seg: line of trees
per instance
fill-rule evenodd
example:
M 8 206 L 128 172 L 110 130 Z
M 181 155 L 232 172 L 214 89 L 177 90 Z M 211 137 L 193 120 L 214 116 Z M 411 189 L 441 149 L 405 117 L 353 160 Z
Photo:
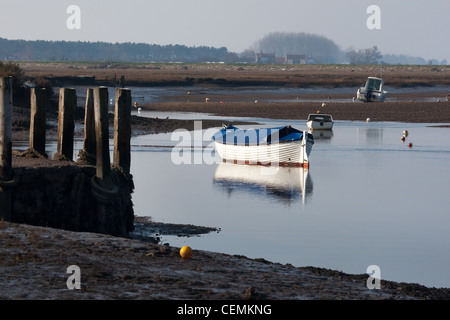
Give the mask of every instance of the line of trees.
M 353 50 L 347 53 L 347 56 L 349 59 L 350 64 L 378 64 L 381 60 L 382 56 L 380 52 L 379 51 L 377 46 L 373 46 L 372 48 L 363 49 L 357 50 L 359 51 Z
M 275 32 L 266 35 L 255 43 L 251 49 L 257 52 L 262 51 L 268 53 L 273 53 L 279 57 L 284 57 L 291 54 L 305 55 L 307 58 L 311 58 L 318 63 L 332 64 L 342 62 L 344 56 L 338 45 L 328 38 L 318 35 L 301 32 L 300 33 L 284 32 Z
M 43 40 L 32 41 L 20 40 L 11 40 L 0 38 L 0 59 L 21 60 L 44 60 L 67 61 L 107 61 L 140 62 L 219 62 L 223 60 L 228 51 L 226 47 L 222 47 L 218 48 L 205 46 L 193 47 L 188 47 L 184 45 L 164 45 L 137 43 L 118 43 L 96 42 L 45 41 Z
M 447 60 L 439 61 L 435 59 L 426 60 L 422 58 L 403 55 L 381 54 L 377 46 L 358 50 L 341 50 L 338 45 L 328 38 L 318 35 L 301 32 L 297 33 L 289 32 L 274 32 L 267 35 L 258 40 L 246 50 L 240 53 L 229 52 L 226 47 L 215 48 L 206 46 L 190 47 L 183 45 L 164 45 L 137 43 L 124 43 L 57 41 L 36 40 L 36 41 L 0 39 L 0 60 L 39 60 L 62 61 L 107 61 L 130 62 L 185 62 L 190 63 L 201 62 L 256 63 L 256 53 L 271 53 L 280 58 L 284 58 L 288 55 L 303 55 L 310 61 L 317 63 L 328 64 L 342 63 L 361 64 L 448 64 Z

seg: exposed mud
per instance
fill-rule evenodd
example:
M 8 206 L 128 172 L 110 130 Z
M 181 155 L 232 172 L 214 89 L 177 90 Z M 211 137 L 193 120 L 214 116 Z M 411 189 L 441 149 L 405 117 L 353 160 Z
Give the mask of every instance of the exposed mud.
M 416 284 L 399 283 L 381 280 L 379 289 L 367 289 L 368 275 L 351 275 L 327 269 L 308 267 L 301 268 L 269 262 L 263 259 L 250 259 L 240 256 L 195 250 L 191 259 L 182 259 L 179 254 L 180 248 L 150 243 L 145 241 L 84 232 L 73 232 L 57 229 L 2 222 L 0 226 L 0 299 L 52 300 L 71 299 L 83 300 L 104 299 L 184 299 L 188 300 L 227 299 L 250 300 L 260 299 L 269 300 L 327 300 L 368 299 L 373 300 L 450 299 L 450 289 L 429 288 Z M 69 290 L 67 285 L 71 272 L 66 271 L 68 267 L 76 264 L 80 269 L 80 289 Z

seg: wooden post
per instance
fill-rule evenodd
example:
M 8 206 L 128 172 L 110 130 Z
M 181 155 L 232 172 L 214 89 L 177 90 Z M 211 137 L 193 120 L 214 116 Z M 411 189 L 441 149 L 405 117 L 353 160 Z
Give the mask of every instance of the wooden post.
M 116 89 L 115 111 L 114 116 L 114 166 L 122 169 L 126 174 L 130 174 L 131 156 L 130 144 L 131 134 L 131 108 L 132 104 L 131 97 L 131 91 L 128 89 Z
M 91 180 L 92 194 L 97 201 L 97 217 L 100 233 L 107 233 L 111 226 L 112 216 L 114 212 L 116 200 L 118 196 L 118 187 L 112 182 L 109 145 L 109 132 L 108 109 L 108 88 L 104 87 L 94 88 L 94 111 L 95 123 L 96 145 L 96 175 Z
M 84 130 L 84 142 L 83 149 L 79 151 L 79 161 L 94 165 L 96 164 L 96 140 L 95 127 L 94 104 L 94 94 L 92 88 L 88 88 L 87 91 L 85 107 Z
M 0 204 L 1 208 L 0 213 L 0 218 L 9 221 L 11 220 L 12 210 L 11 190 L 8 186 L 8 182 L 12 179 L 12 77 L 8 77 L 4 78 L 0 78 Z
M 59 110 L 58 129 L 57 152 L 54 157 L 55 160 L 67 160 L 72 161 L 73 159 L 74 125 L 74 116 L 76 105 L 77 99 L 76 94 L 76 90 L 72 88 L 61 88 L 59 98 Z
M 46 157 L 45 151 L 46 133 L 46 90 L 43 88 L 31 88 L 31 110 L 29 147 L 34 151 Z
M 96 145 L 96 164 L 97 168 L 96 172 L 96 176 L 106 184 L 109 184 L 111 179 L 110 155 L 109 146 L 109 134 L 108 111 L 108 89 L 105 87 L 94 88 L 94 111 L 95 123 Z

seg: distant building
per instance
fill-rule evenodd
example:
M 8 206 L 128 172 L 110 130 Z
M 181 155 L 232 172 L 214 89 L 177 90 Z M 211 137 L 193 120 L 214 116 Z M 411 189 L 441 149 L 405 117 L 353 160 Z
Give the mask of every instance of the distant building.
M 260 53 L 256 53 L 256 63 L 265 64 L 272 64 L 276 63 L 276 58 L 275 53 L 264 53 L 261 51 Z
M 293 54 L 290 54 L 286 55 L 284 63 L 287 64 L 306 64 L 307 62 L 306 55 Z
M 311 58 L 307 58 L 306 55 L 302 54 L 288 54 L 284 57 L 278 57 L 273 53 L 265 53 L 262 51 L 258 53 L 256 53 L 256 61 L 254 61 L 258 64 L 302 64 L 317 63 Z

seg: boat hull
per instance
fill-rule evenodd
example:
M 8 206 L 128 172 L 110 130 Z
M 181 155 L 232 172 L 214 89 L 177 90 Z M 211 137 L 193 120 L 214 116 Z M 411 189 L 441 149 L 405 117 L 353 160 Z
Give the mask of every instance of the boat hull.
M 308 158 L 312 148 L 312 144 L 307 139 L 305 145 L 303 145 L 303 140 L 295 141 L 268 144 L 264 145 L 251 145 L 247 146 L 243 145 L 224 144 L 215 140 L 215 149 L 224 162 L 230 163 L 243 164 L 269 165 L 308 167 L 309 165 L 308 160 L 305 161 L 305 157 L 303 156 L 303 152 L 306 152 L 306 158 Z
M 357 99 L 364 102 L 384 102 L 388 91 L 383 90 L 384 84 L 384 80 L 380 78 L 372 77 L 368 77 L 368 78 L 364 87 L 360 87 L 357 91 Z
M 366 95 L 364 91 L 364 90 L 359 89 L 357 92 L 357 99 L 364 102 L 384 102 L 386 98 L 387 92 L 377 93 L 378 92 L 373 92 Z
M 313 121 L 311 120 L 306 123 L 309 129 L 318 130 L 331 130 L 333 127 L 334 122 L 322 121 Z

